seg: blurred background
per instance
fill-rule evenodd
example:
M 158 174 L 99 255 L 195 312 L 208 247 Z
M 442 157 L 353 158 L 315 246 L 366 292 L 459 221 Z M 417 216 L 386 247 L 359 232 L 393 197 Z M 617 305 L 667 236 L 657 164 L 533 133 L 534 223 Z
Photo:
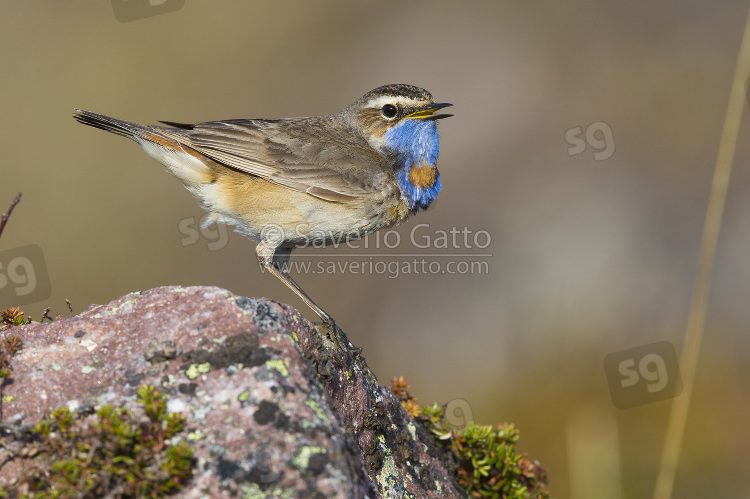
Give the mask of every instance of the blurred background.
M 194 2 L 116 0 L 95 2 L 0 2 L 1 120 L 0 211 L 4 211 L 18 191 L 24 192 L 0 240 L 0 309 L 18 305 L 37 321 L 46 307 L 67 316 L 67 298 L 76 313 L 133 291 L 168 285 L 213 285 L 244 296 L 264 296 L 295 305 L 311 320 L 316 317 L 276 279 L 259 273 L 253 243 L 223 226 L 199 231 L 200 207 L 181 185 L 131 141 L 77 124 L 70 113 L 81 108 L 141 123 L 319 115 L 338 111 L 371 89 L 386 83 L 411 83 L 428 89 L 438 102 L 453 102 L 455 117 L 440 122 L 442 192 L 437 203 L 385 237 L 370 236 L 368 246 L 300 250 L 294 259 L 301 262 L 362 262 L 364 270 L 297 274 L 296 278 L 359 347 L 382 383 L 404 375 L 421 403 L 452 403 L 478 424 L 514 423 L 522 430 L 518 447 L 549 470 L 550 492 L 557 498 L 643 498 L 653 492 L 672 399 L 643 391 L 648 382 L 680 378 L 675 362 L 639 364 L 638 356 L 660 341 L 680 355 L 715 160 L 748 7 L 746 2 L 542 2 L 248 2 Z M 750 335 L 750 168 L 750 124 L 743 120 L 715 266 L 703 344 L 673 498 L 746 497 L 750 496 Z M 605 368 L 605 358 L 630 359 L 640 392 L 623 404 L 617 369 Z M 401 272 L 416 258 L 425 260 L 428 272 Z M 440 230 L 449 233 L 448 247 L 439 247 Z

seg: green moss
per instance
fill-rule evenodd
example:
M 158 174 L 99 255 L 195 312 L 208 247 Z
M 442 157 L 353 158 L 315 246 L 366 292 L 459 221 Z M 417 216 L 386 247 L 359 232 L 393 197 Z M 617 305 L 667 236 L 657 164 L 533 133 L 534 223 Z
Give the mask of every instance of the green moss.
M 290 488 L 282 489 L 277 488 L 266 490 L 262 490 L 257 484 L 252 484 L 249 486 L 242 486 L 241 491 L 241 495 L 242 499 L 264 499 L 273 498 L 288 499 L 294 496 L 296 491 Z
M 272 360 L 268 360 L 265 364 L 269 369 L 273 369 L 279 372 L 282 376 L 287 377 L 289 373 L 287 367 L 282 359 L 273 359 Z
M 312 399 L 308 399 L 305 401 L 305 405 L 312 409 L 320 420 L 327 421 L 328 419 L 324 411 L 320 405 L 316 401 Z
M 390 390 L 416 422 L 420 423 L 436 437 L 435 441 L 437 446 L 451 452 L 456 458 L 458 466 L 457 473 L 460 484 L 474 497 L 513 499 L 529 498 L 534 499 L 548 499 L 546 471 L 536 462 L 530 461 L 525 454 L 518 453 L 515 448 L 515 444 L 519 437 L 519 432 L 511 423 L 493 427 L 470 423 L 463 429 L 458 429 L 445 420 L 445 407 L 437 404 L 420 408 L 416 398 L 409 393 L 407 380 L 402 377 L 394 377 L 390 386 Z M 416 428 L 410 423 L 406 426 L 413 440 L 415 438 Z
M 19 306 L 14 308 L 10 308 L 4 311 L 0 311 L 0 325 L 4 325 L 8 327 L 18 326 L 26 324 L 27 322 L 24 316 L 24 312 L 20 310 Z
M 547 481 L 546 472 L 537 462 L 530 461 L 525 454 L 518 453 L 514 447 L 519 437 L 519 431 L 511 424 L 494 426 L 469 423 L 464 430 L 457 430 L 448 425 L 444 418 L 444 409 L 442 405 L 434 404 L 422 408 L 422 415 L 416 419 L 436 436 L 436 444 L 451 451 L 457 457 L 459 482 L 474 497 L 513 499 L 531 498 L 536 499 L 548 499 L 549 494 L 546 488 Z
M 381 465 L 376 476 L 376 480 L 381 490 L 387 491 L 396 485 L 396 481 L 395 477 L 399 475 L 394 458 L 391 456 L 386 456 L 383 460 L 382 467 Z
M 191 432 L 187 435 L 187 440 L 192 441 L 196 441 L 200 440 L 205 437 L 205 435 L 202 431 L 198 430 Z
M 299 449 L 297 455 L 293 458 L 292 462 L 297 469 L 304 470 L 308 467 L 310 458 L 315 454 L 326 454 L 327 452 L 325 448 L 317 446 L 304 446 Z
M 14 396 L 8 396 L 4 395 L 5 388 L 14 381 L 11 378 L 11 360 L 23 347 L 23 342 L 19 336 L 15 334 L 4 334 L 0 339 L 0 415 L 2 415 L 2 404 L 9 403 L 14 399 Z M 22 312 L 17 308 L 2 312 L 2 319 L 0 322 L 0 328 L 9 328 L 21 325 L 25 323 Z
M 197 364 L 195 363 L 190 365 L 185 374 L 190 380 L 197 378 L 200 374 L 204 374 L 209 372 L 211 368 L 210 362 L 204 362 L 206 363 Z
M 168 443 L 171 438 L 184 430 L 184 416 L 166 412 L 166 396 L 158 392 L 152 384 L 137 389 L 137 400 L 149 421 L 123 407 L 101 406 L 92 414 L 74 413 L 65 407 L 57 409 L 34 426 L 26 446 L 35 452 L 25 453 L 33 458 L 27 457 L 18 481 L 19 489 L 27 488 L 29 498 L 56 497 L 102 497 L 116 489 L 120 497 L 155 497 L 173 494 L 179 491 L 193 475 L 193 449 L 183 442 L 173 445 Z

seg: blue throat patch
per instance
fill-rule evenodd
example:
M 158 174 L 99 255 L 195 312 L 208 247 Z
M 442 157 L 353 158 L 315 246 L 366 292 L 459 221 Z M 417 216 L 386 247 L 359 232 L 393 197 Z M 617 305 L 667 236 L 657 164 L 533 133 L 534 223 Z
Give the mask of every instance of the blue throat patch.
M 387 145 L 398 153 L 400 168 L 396 173 L 398 180 L 403 191 L 410 209 L 415 212 L 426 209 L 437 196 L 441 189 L 441 183 L 436 165 L 439 153 L 439 136 L 435 121 L 405 118 L 393 128 L 389 129 L 384 136 Z M 434 174 L 420 175 L 420 177 L 429 179 L 432 183 L 428 185 L 421 183 L 416 184 L 411 181 L 416 177 L 411 172 L 416 168 L 429 168 L 434 169 Z M 434 182 L 430 179 L 434 177 Z

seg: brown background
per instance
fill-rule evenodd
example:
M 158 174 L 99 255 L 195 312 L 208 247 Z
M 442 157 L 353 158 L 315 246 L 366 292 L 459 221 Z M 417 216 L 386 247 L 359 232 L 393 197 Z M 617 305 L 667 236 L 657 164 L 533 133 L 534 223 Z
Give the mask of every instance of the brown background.
M 0 242 L 0 252 L 32 244 L 41 246 L 49 273 L 52 297 L 21 307 L 37 319 L 46 305 L 63 314 L 67 297 L 77 313 L 91 303 L 105 303 L 128 292 L 169 284 L 221 286 L 241 295 L 269 297 L 302 306 L 276 279 L 259 273 L 251 243 L 229 230 L 227 246 L 211 252 L 206 238 L 185 246 L 179 223 L 202 215 L 191 196 L 132 142 L 78 125 L 70 116 L 74 106 L 143 123 L 326 114 L 339 110 L 369 90 L 384 83 L 405 82 L 428 88 L 438 101 L 453 102 L 455 117 L 441 122 L 443 192 L 434 206 L 398 229 L 403 243 L 396 248 L 304 250 L 302 261 L 367 261 L 375 253 L 374 261 L 411 261 L 395 254 L 475 253 L 475 249 L 420 249 L 408 244 L 410 231 L 419 223 L 429 224 L 426 234 L 454 228 L 490 233 L 489 257 L 463 256 L 459 260 L 488 262 L 489 275 L 364 275 L 349 273 L 297 275 L 302 285 L 346 330 L 382 381 L 403 374 L 422 403 L 466 400 L 477 423 L 513 422 L 522 430 L 519 447 L 548 468 L 554 497 L 641 498 L 652 494 L 670 406 L 669 400 L 623 410 L 614 407 L 603 368 L 606 354 L 668 340 L 680 353 L 711 178 L 747 9 L 743 2 L 578 2 L 550 2 L 189 2 L 179 11 L 125 23 L 116 21 L 110 2 L 3 2 L 0 6 L 0 120 L 0 211 L 20 189 L 24 194 Z M 704 340 L 674 498 L 745 497 L 749 493 L 750 319 L 750 170 L 750 129 L 744 120 L 716 262 Z M 610 158 L 596 161 L 593 149 L 569 157 L 565 130 L 605 121 L 616 147 Z M 444 264 L 454 257 L 426 256 Z

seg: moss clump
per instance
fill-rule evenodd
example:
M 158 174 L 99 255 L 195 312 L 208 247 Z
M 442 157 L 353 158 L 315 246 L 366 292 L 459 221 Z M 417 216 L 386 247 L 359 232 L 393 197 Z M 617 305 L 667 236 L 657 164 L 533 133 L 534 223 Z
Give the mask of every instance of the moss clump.
M 19 336 L 11 334 L 7 334 L 0 339 L 0 378 L 2 378 L 2 384 L 10 377 L 11 373 L 10 366 L 12 357 L 22 349 L 23 343 Z
M 4 311 L 0 310 L 0 330 L 1 330 L 15 326 L 25 325 L 27 322 L 24 316 L 24 312 L 22 312 L 18 306 L 14 308 L 10 308 Z
M 5 333 L 0 339 L 0 421 L 2 421 L 3 413 L 3 403 L 7 400 L 4 394 L 6 386 L 12 382 L 11 377 L 11 363 L 12 357 L 22 349 L 23 343 L 20 337 L 14 334 Z M 0 324 L 0 330 L 25 323 L 22 312 L 15 308 L 4 312 L 0 312 L 2 315 L 2 321 Z
M 479 425 L 469 422 L 463 430 L 449 425 L 445 418 L 445 408 L 438 404 L 423 407 L 419 407 L 416 400 L 408 391 L 409 386 L 404 378 L 394 378 L 391 384 L 391 390 L 411 416 L 435 436 L 437 445 L 442 448 L 451 451 L 456 458 L 458 465 L 457 473 L 459 482 L 473 498 L 524 499 L 548 499 L 546 471 L 536 462 L 530 461 L 525 454 L 518 453 L 514 447 L 519 437 L 519 431 L 511 424 L 505 424 L 494 427 L 490 425 Z
M 98 408 L 93 414 L 73 413 L 66 408 L 58 408 L 33 427 L 23 453 L 24 461 L 15 492 L 29 498 L 160 497 L 178 492 L 192 476 L 193 450 L 183 442 L 173 444 L 168 441 L 184 430 L 184 416 L 174 413 L 166 414 L 166 396 L 158 392 L 153 385 L 145 385 L 137 390 L 137 400 L 142 407 L 145 418 L 124 408 L 105 405 Z
M 391 382 L 389 389 L 399 400 L 406 411 L 415 419 L 421 416 L 421 410 L 417 398 L 408 392 L 410 386 L 405 378 L 401 376 L 402 377 L 394 377 Z

